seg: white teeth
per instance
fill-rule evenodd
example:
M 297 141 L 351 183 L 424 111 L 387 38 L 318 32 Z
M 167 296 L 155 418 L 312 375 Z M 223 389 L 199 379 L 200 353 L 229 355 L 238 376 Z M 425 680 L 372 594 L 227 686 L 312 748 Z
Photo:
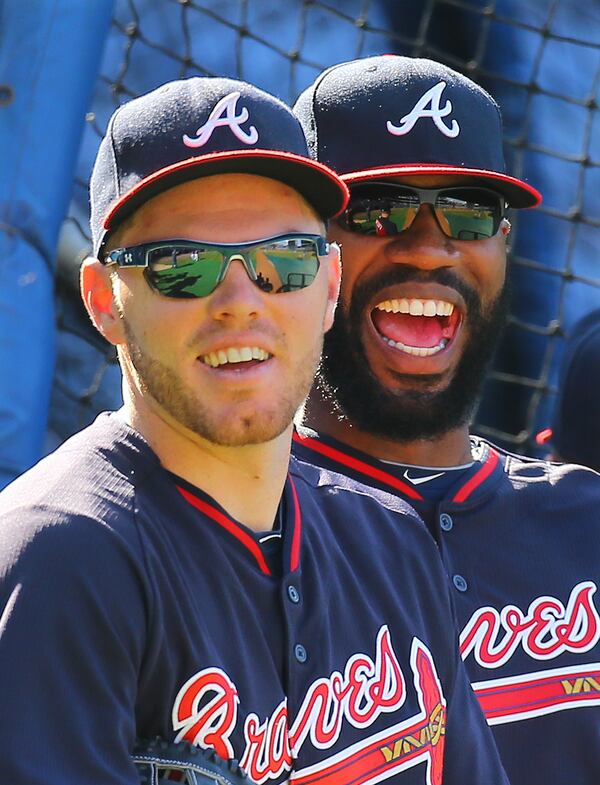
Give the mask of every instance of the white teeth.
M 427 299 L 407 298 L 384 300 L 375 307 L 379 310 L 391 313 L 401 313 L 416 316 L 432 317 L 436 316 L 447 317 L 453 313 L 454 305 L 450 302 Z M 425 357 L 437 354 L 445 348 L 449 342 L 447 338 L 442 338 L 437 346 L 431 347 L 422 347 L 406 345 L 399 341 L 395 341 L 382 335 L 383 340 L 389 345 L 405 353 L 416 356 Z
M 215 368 L 221 365 L 230 364 L 237 364 L 253 360 L 263 361 L 269 358 L 269 353 L 260 347 L 252 346 L 246 346 L 244 347 L 231 347 L 204 355 L 201 359 L 203 363 Z
M 424 316 L 428 317 L 439 316 L 449 316 L 453 313 L 454 305 L 446 301 L 411 299 L 403 298 L 383 301 L 376 306 L 377 309 L 390 313 L 402 313 L 409 314 L 413 316 Z
M 438 345 L 434 347 L 415 347 L 406 345 L 399 341 L 395 341 L 382 336 L 383 340 L 389 345 L 411 355 L 425 357 L 435 355 L 444 349 L 448 343 L 448 339 L 442 339 Z

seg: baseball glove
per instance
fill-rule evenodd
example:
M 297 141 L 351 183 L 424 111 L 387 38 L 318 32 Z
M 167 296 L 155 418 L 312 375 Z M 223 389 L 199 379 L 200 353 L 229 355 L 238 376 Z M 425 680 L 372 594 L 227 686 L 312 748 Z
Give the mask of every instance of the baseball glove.
M 227 761 L 219 757 L 214 750 L 201 749 L 187 742 L 170 743 L 158 738 L 152 741 L 138 740 L 132 756 L 140 777 L 140 785 L 155 785 L 176 782 L 186 785 L 253 785 L 236 759 Z

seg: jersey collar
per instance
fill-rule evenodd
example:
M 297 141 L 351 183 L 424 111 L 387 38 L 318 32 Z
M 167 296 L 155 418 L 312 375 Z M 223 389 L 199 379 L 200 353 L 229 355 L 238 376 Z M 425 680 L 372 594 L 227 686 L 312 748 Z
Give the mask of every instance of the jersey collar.
M 399 477 L 391 471 L 389 465 L 330 437 L 303 427 L 295 429 L 293 437 L 294 452 L 301 459 L 327 467 L 342 474 L 348 474 L 367 485 L 374 485 L 383 490 L 400 496 L 408 502 L 416 506 L 425 499 L 418 489 Z M 503 462 L 499 453 L 492 445 L 478 437 L 471 437 L 472 443 L 479 448 L 479 455 L 458 488 L 453 487 L 443 502 L 447 505 L 474 505 L 487 496 L 500 480 L 504 472 Z
M 246 550 L 262 573 L 271 577 L 273 573 L 268 564 L 260 545 L 252 535 L 248 527 L 234 519 L 214 499 L 181 478 L 173 476 L 177 491 L 189 504 L 203 515 L 207 523 L 217 526 Z M 284 572 L 294 572 L 299 569 L 300 561 L 301 531 L 301 510 L 295 483 L 288 473 L 284 490 L 286 517 L 284 528 L 283 545 Z

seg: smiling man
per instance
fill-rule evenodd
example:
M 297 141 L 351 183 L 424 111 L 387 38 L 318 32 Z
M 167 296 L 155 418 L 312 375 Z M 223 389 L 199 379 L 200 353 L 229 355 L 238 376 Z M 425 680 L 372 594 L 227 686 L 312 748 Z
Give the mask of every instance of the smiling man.
M 352 192 L 346 212 L 331 225 L 330 237 L 341 245 L 344 259 L 340 300 L 332 330 L 326 335 L 322 366 L 295 440 L 296 455 L 395 494 L 416 507 L 437 543 L 452 585 L 461 633 L 461 649 L 471 680 L 493 730 L 511 782 L 517 785 L 594 785 L 600 776 L 598 741 L 600 730 L 600 606 L 597 594 L 600 566 L 597 512 L 600 502 L 600 477 L 580 467 L 560 466 L 508 454 L 468 432 L 470 420 L 507 312 L 506 243 L 510 230 L 506 209 L 533 207 L 542 199 L 534 187 L 505 173 L 500 112 L 494 100 L 470 79 L 432 60 L 383 55 L 341 64 L 326 70 L 299 98 L 294 110 L 304 126 L 313 157 L 338 171 Z
M 341 309 L 328 342 L 320 388 L 330 400 L 333 388 L 342 410 L 352 412 L 353 426 L 361 429 L 367 439 L 372 435 L 395 442 L 421 441 L 419 463 L 449 465 L 455 460 L 456 425 L 468 423 L 483 376 L 505 317 L 506 303 L 505 266 L 505 238 L 509 231 L 502 195 L 460 177 L 427 175 L 353 185 L 351 204 L 342 221 L 331 231 L 338 234 L 348 260 L 344 265 L 343 299 L 350 307 Z M 373 218 L 382 202 L 388 206 L 402 236 L 383 241 Z M 448 238 L 448 232 L 465 237 L 460 243 L 436 242 L 436 233 Z M 468 461 L 470 453 L 469 439 L 464 437 L 459 461 Z M 438 202 L 435 211 L 419 210 L 419 200 Z M 490 237 L 476 236 L 471 243 L 467 235 L 485 231 Z M 477 210 L 477 217 L 469 219 L 466 211 Z M 422 454 L 428 444 L 432 455 Z
M 361 785 L 391 779 L 399 785 L 508 785 L 493 740 L 469 684 L 451 623 L 452 604 L 438 552 L 422 522 L 403 501 L 290 458 L 293 416 L 312 385 L 325 331 L 331 326 L 340 277 L 339 253 L 325 238 L 327 220 L 344 209 L 348 190 L 334 172 L 310 159 L 299 123 L 285 104 L 248 84 L 231 80 L 194 78 L 170 83 L 117 109 L 100 148 L 91 181 L 94 258 L 84 262 L 81 279 L 83 299 L 96 328 L 117 347 L 123 375 L 124 410 L 105 414 L 0 494 L 0 753 L 3 781 L 29 785 L 139 785 L 131 755 L 137 737 L 189 743 L 240 761 L 255 783 Z

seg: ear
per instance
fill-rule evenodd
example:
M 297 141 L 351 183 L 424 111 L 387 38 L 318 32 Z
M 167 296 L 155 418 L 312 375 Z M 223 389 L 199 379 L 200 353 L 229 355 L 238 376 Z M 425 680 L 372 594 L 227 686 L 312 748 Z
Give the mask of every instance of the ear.
M 327 332 L 331 327 L 333 323 L 335 311 L 339 295 L 341 280 L 341 249 L 339 245 L 335 243 L 331 243 L 328 258 L 328 296 L 327 307 L 324 320 L 324 331 Z
M 96 328 L 103 336 L 107 340 L 114 345 L 122 343 L 124 339 L 122 321 L 115 302 L 109 270 L 95 258 L 89 257 L 83 261 L 80 273 L 80 291 L 84 304 L 92 322 Z

